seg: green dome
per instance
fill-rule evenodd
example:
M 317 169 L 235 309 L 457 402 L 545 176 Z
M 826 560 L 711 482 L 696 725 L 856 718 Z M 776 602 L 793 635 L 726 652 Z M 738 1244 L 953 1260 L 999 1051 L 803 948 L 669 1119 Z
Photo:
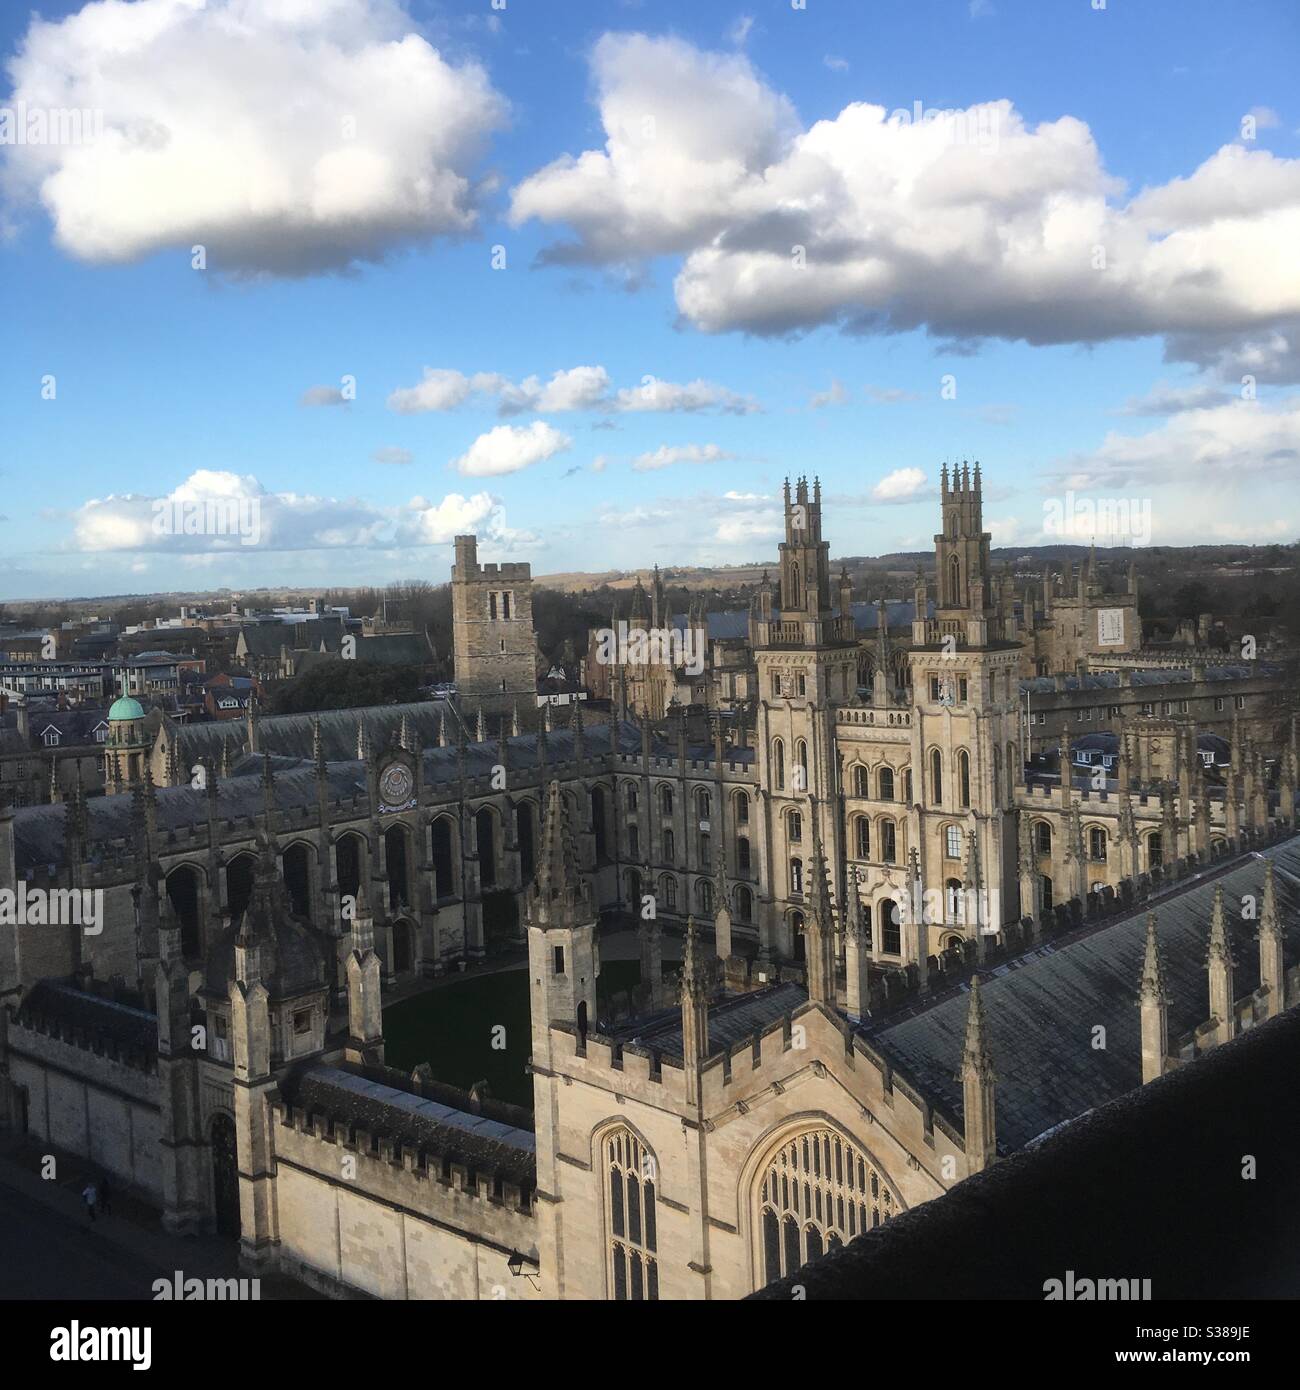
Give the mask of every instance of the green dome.
M 109 722 L 138 720 L 144 718 L 144 710 L 137 700 L 128 696 L 122 696 L 113 703 L 108 713 Z

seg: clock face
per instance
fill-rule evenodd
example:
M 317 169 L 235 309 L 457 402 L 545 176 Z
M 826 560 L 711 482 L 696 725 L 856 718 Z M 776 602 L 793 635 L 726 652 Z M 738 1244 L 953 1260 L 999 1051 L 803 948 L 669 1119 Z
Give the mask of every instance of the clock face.
M 380 775 L 379 788 L 382 803 L 388 807 L 405 807 L 413 797 L 414 787 L 411 771 L 404 763 L 394 762 L 385 767 Z

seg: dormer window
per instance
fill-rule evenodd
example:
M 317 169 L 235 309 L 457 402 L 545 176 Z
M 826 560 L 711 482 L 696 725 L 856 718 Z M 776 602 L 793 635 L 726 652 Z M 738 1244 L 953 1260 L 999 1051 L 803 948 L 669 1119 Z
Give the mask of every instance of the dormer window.
M 43 736 L 43 742 L 45 746 L 50 747 L 57 746 L 60 740 L 60 736 L 57 730 L 51 728 L 46 730 Z

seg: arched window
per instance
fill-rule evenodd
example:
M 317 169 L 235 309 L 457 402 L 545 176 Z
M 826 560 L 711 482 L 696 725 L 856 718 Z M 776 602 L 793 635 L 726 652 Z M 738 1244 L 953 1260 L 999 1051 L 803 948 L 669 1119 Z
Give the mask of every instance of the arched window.
M 836 1131 L 822 1125 L 784 1140 L 760 1168 L 757 1180 L 757 1222 L 762 1250 L 761 1277 L 765 1284 L 795 1273 L 804 1263 L 840 1246 L 896 1215 L 904 1207 L 866 1151 Z
M 865 860 L 870 859 L 871 844 L 870 839 L 870 821 L 866 815 L 856 817 L 855 822 L 856 857 Z
M 952 859 L 961 859 L 962 850 L 961 829 L 956 825 L 947 825 L 944 832 L 944 850 L 945 858 Z
M 882 767 L 878 774 L 879 799 L 888 801 L 894 800 L 894 773 L 891 767 Z
M 747 793 L 739 790 L 735 795 L 734 802 L 736 824 L 749 824 L 749 798 Z
M 951 606 L 956 607 L 962 606 L 960 562 L 958 555 L 952 555 L 949 564 L 949 602 Z
M 964 896 L 961 881 L 956 878 L 948 878 L 945 885 L 945 920 L 951 924 L 959 923 L 964 920 Z
M 930 760 L 931 764 L 931 795 L 933 805 L 937 807 L 942 804 L 943 794 L 943 788 L 942 759 L 940 750 L 936 748 L 931 751 Z
M 1161 832 L 1153 831 L 1147 837 L 1147 849 L 1148 869 L 1154 869 L 1161 866 L 1163 859 L 1163 838 Z
M 1105 862 L 1107 858 L 1107 835 L 1105 829 L 1101 827 L 1091 827 L 1089 831 L 1089 857 L 1095 862 Z
M 711 812 L 711 798 L 707 789 L 701 788 L 696 790 L 696 808 L 698 819 L 702 820 L 708 820 Z
M 1050 824 L 1044 821 L 1040 821 L 1035 824 L 1036 845 L 1038 854 L 1043 855 L 1050 855 L 1052 851 L 1052 832 Z
M 966 750 L 961 750 L 958 755 L 958 770 L 960 805 L 964 808 L 969 808 L 971 803 L 970 786 L 970 764 L 969 755 Z
M 629 782 L 625 784 L 625 806 L 628 811 L 633 812 L 637 811 L 637 788 L 634 782 Z
M 799 842 L 802 837 L 802 817 L 798 811 L 790 811 L 787 817 L 787 836 L 790 842 Z
M 657 1184 L 657 1163 L 654 1157 L 628 1129 L 619 1128 L 607 1135 L 602 1146 L 607 1177 L 606 1193 L 610 1290 L 615 1301 L 658 1300 L 656 1188 Z
M 886 954 L 900 955 L 902 950 L 901 939 L 901 919 L 895 900 L 886 897 L 877 904 L 876 918 L 880 925 L 882 941 L 882 949 Z
M 677 881 L 673 875 L 665 875 L 661 881 L 661 887 L 665 908 L 670 911 L 675 911 L 677 904 Z
M 771 748 L 772 752 L 771 761 L 774 789 L 779 790 L 784 790 L 785 784 L 784 743 L 779 737 L 772 741 Z
M 865 797 L 869 796 L 868 781 L 868 773 L 866 768 L 860 764 L 855 764 L 853 771 L 853 782 L 854 796 Z
M 895 863 L 897 850 L 896 837 L 896 827 L 893 820 L 884 819 L 879 822 L 879 842 L 880 860 L 885 863 Z
M 795 743 L 796 781 L 794 791 L 807 791 L 810 785 L 808 775 L 808 751 L 806 742 L 801 739 Z
M 790 863 L 790 893 L 803 894 L 803 861 L 799 858 L 791 858 Z
M 714 895 L 712 882 L 707 879 L 699 879 L 697 883 L 696 892 L 698 908 L 702 914 L 710 916 L 714 913 Z
M 752 915 L 752 891 L 746 886 L 742 884 L 736 886 L 734 894 L 735 911 L 737 921 L 741 923 L 750 923 Z
M 665 785 L 661 785 L 660 792 L 661 813 L 664 817 L 673 815 L 673 790 L 671 786 Z

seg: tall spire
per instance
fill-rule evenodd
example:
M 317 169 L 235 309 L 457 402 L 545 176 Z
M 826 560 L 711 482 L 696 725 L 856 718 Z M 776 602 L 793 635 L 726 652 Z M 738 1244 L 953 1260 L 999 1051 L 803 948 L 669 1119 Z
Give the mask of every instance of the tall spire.
M 1216 1041 L 1225 1043 L 1234 1036 L 1236 1023 L 1232 951 L 1227 932 L 1223 886 L 1221 882 L 1215 887 L 1209 935 L 1207 959 L 1210 1015 L 1217 1022 Z
M 1148 912 L 1144 959 L 1139 992 L 1142 1080 L 1145 1085 L 1164 1073 L 1168 1049 L 1167 1022 L 1168 999 L 1161 955 L 1156 930 L 1156 913 Z
M 570 824 L 567 805 L 561 793 L 559 781 L 552 780 L 549 785 L 542 840 L 534 884 L 530 894 L 530 923 L 541 928 L 579 926 L 591 921 L 594 916 L 589 885 L 582 868 L 577 843 Z
M 1285 974 L 1282 933 L 1277 904 L 1273 861 L 1269 858 L 1265 863 L 1265 875 L 1259 927 L 1259 970 L 1261 986 L 1266 990 L 1265 1008 L 1267 1017 L 1275 1017 L 1284 1008 Z
M 960 1079 L 963 1085 L 963 1116 L 968 1172 L 979 1172 L 996 1158 L 995 1075 L 986 1036 L 986 1025 L 978 975 L 972 977 Z

